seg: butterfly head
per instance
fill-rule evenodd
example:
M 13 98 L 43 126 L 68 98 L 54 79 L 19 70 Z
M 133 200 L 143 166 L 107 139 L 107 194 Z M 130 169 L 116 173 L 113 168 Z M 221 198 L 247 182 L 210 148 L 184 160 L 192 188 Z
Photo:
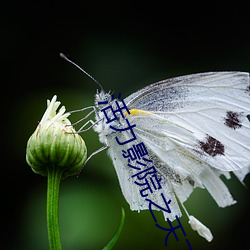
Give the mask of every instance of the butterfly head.
M 105 92 L 104 90 L 98 91 L 97 89 L 97 93 L 95 95 L 95 104 L 96 108 L 98 108 L 100 110 L 104 107 L 111 104 L 114 99 L 110 93 L 111 92 Z

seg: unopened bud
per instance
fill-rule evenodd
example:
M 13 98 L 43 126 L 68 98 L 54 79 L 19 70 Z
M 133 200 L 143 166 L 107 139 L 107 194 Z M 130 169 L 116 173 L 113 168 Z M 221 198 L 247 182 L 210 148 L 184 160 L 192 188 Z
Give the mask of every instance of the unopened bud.
M 65 113 L 66 109 L 63 105 L 57 113 L 56 112 L 61 102 L 56 101 L 57 96 L 54 96 L 51 101 L 47 100 L 47 109 L 44 114 L 41 121 L 34 132 L 28 140 L 27 147 L 26 158 L 27 162 L 35 173 L 47 176 L 49 168 L 59 168 L 59 170 L 63 172 L 62 177 L 65 177 L 77 174 L 83 165 L 87 157 L 87 151 L 85 143 L 79 134 L 77 134 L 67 117 L 71 114 L 69 113 Z

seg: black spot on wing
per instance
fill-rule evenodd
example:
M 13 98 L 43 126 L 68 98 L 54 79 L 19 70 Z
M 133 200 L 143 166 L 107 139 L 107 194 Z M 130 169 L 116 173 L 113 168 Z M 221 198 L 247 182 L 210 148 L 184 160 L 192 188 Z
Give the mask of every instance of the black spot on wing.
M 192 187 L 194 187 L 195 183 L 195 182 L 191 177 L 187 177 L 187 180 Z
M 217 155 L 224 155 L 224 150 L 225 152 L 224 146 L 221 142 L 212 137 L 208 135 L 207 136 L 204 141 L 199 141 L 199 145 L 202 150 L 211 156 L 214 157 Z
M 224 124 L 228 127 L 234 129 L 234 130 L 239 128 L 242 127 L 241 122 L 242 113 L 230 111 L 227 111 L 226 118 L 224 118 Z

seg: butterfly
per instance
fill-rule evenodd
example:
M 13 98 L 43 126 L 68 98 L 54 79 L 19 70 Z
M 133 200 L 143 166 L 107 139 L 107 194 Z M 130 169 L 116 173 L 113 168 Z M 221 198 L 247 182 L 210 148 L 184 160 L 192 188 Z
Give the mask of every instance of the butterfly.
M 166 207 L 165 199 L 170 201 L 171 213 L 162 211 L 166 220 L 172 221 L 181 216 L 180 204 L 182 205 L 190 220 L 191 227 L 208 240 L 212 241 L 212 235 L 209 229 L 194 217 L 189 215 L 183 204 L 189 197 L 195 188 L 202 188 L 208 191 L 219 207 L 226 207 L 236 202 L 225 184 L 221 179 L 222 174 L 229 179 L 232 173 L 243 183 L 244 178 L 250 171 L 250 87 L 249 74 L 242 72 L 215 72 L 201 73 L 172 78 L 154 83 L 139 90 L 121 101 L 115 98 L 110 92 L 105 92 L 100 84 L 81 68 L 80 69 L 98 83 L 101 88 L 95 95 L 95 106 L 92 110 L 95 114 L 95 121 L 90 120 L 94 131 L 98 133 L 100 142 L 105 146 L 91 154 L 89 158 L 106 148 L 116 170 L 122 192 L 131 209 L 138 211 L 149 209 L 148 199 L 160 206 L 152 208 L 159 211 L 159 207 Z M 143 196 L 141 191 L 142 185 L 136 185 L 135 178 L 143 162 L 137 161 L 129 164 L 125 153 L 135 146 L 135 141 L 131 139 L 132 134 L 136 139 L 137 143 L 143 142 L 149 154 L 148 161 L 152 162 L 157 171 L 156 180 L 161 180 L 161 192 L 156 193 L 146 188 Z M 125 112 L 116 112 L 114 118 L 114 111 L 117 106 Z M 165 200 L 161 199 L 164 194 Z
M 242 182 L 246 175 L 250 170 L 250 123 L 247 117 L 250 112 L 250 93 L 249 74 L 240 72 L 211 72 L 188 75 L 164 80 L 147 86 L 125 98 L 124 102 L 130 112 L 126 117 L 130 124 L 136 125 L 133 129 L 137 139 L 143 142 L 150 153 L 151 158 L 161 180 L 162 192 L 167 199 L 171 200 L 171 213 L 164 213 L 165 218 L 175 220 L 175 215 L 182 216 L 176 196 L 181 203 L 185 202 L 196 187 L 206 188 L 220 208 L 234 204 L 235 202 L 227 187 L 219 176 L 223 175 L 230 179 L 231 172 Z M 148 204 L 139 192 L 139 187 L 135 185 L 134 180 L 131 176 L 136 175 L 136 169 L 140 166 L 135 163 L 133 168 L 128 167 L 128 163 L 122 153 L 130 148 L 133 142 L 118 146 L 117 141 L 127 141 L 131 136 L 130 131 L 117 132 L 111 129 L 101 110 L 106 106 L 97 104 L 105 102 L 112 106 L 115 102 L 122 103 L 112 98 L 111 94 L 102 90 L 95 95 L 96 113 L 96 122 L 93 128 L 99 135 L 100 141 L 108 148 L 108 152 L 117 173 L 122 192 L 131 209 L 139 211 L 149 209 Z M 148 196 L 157 204 L 164 206 L 161 197 L 148 192 Z M 115 121 L 115 126 L 120 129 L 128 126 L 120 116 Z M 111 111 L 105 115 L 112 116 Z

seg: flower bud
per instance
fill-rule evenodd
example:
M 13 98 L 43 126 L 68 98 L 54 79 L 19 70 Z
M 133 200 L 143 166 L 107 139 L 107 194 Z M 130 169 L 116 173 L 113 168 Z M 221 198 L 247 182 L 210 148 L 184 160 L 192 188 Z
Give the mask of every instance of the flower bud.
M 35 173 L 47 176 L 49 169 L 53 168 L 56 170 L 62 171 L 62 177 L 65 177 L 77 174 L 83 165 L 87 157 L 87 150 L 84 142 L 80 135 L 76 133 L 70 122 L 67 118 L 71 113 L 65 113 L 66 109 L 63 105 L 57 113 L 56 112 L 61 102 L 56 101 L 57 96 L 54 96 L 51 101 L 47 100 L 47 109 L 44 114 L 41 121 L 34 132 L 29 139 L 27 145 L 26 158 L 27 162 Z

